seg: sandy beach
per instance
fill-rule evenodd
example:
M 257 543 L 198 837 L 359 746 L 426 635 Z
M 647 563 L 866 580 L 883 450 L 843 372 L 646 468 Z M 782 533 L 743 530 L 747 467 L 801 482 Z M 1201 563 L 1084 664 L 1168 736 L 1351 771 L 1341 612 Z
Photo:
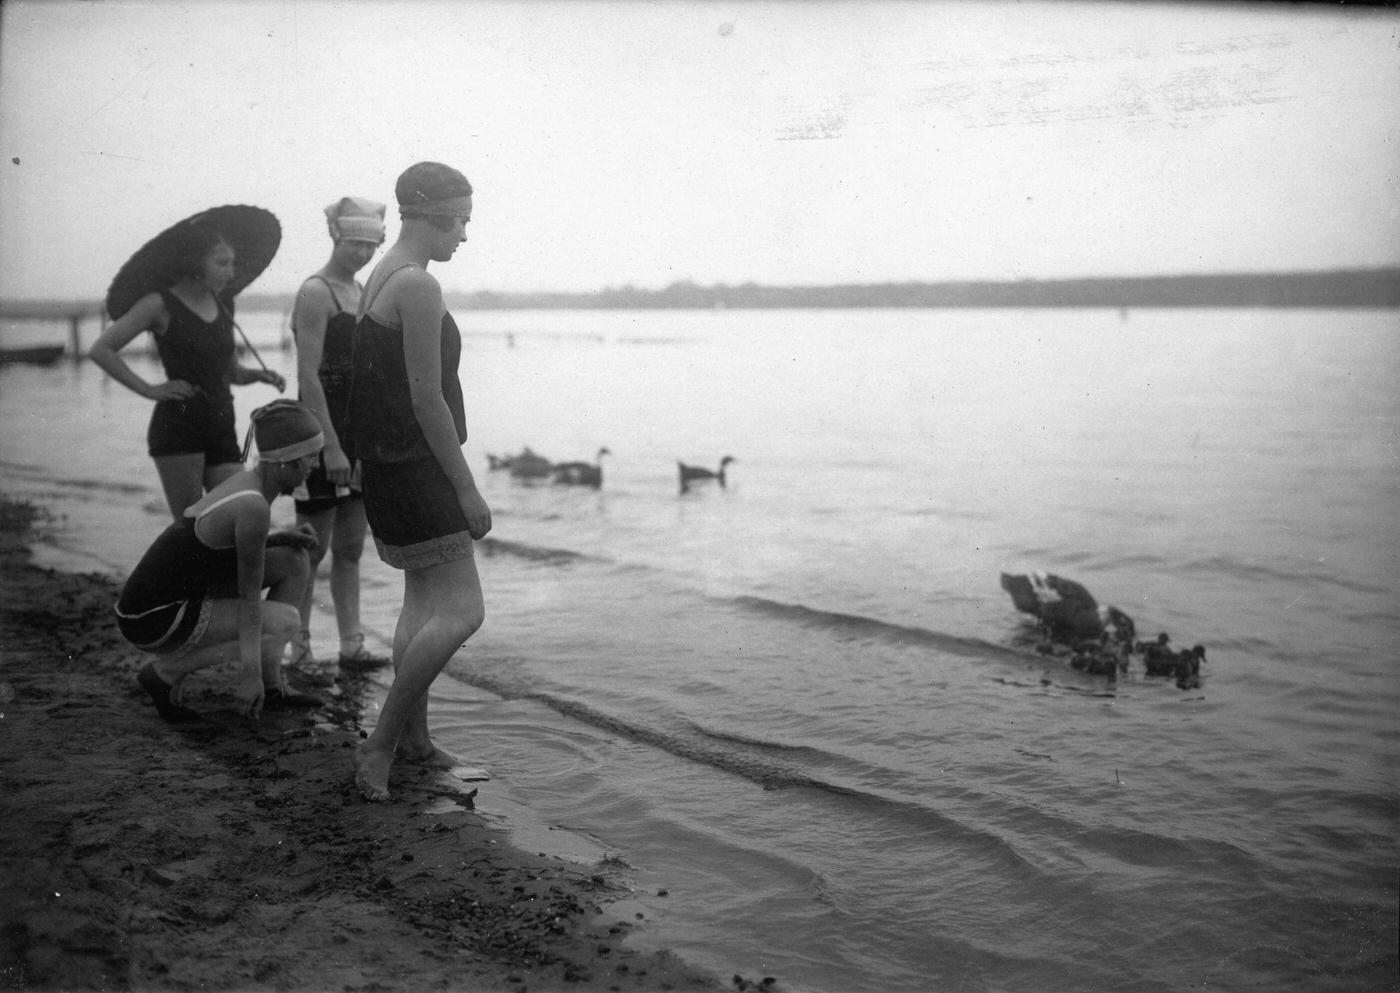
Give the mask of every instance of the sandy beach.
M 367 805 L 352 790 L 350 750 L 360 737 L 355 686 L 320 713 L 239 718 L 218 679 L 210 680 L 193 702 L 209 719 L 186 730 L 162 723 L 134 680 L 142 656 L 119 639 L 110 608 L 117 588 L 110 578 L 43 569 L 31 562 L 31 545 L 44 508 L 0 498 L 0 860 L 0 989 L 399 990 L 704 990 L 749 985 L 702 974 L 671 955 L 629 949 L 630 915 L 608 908 L 627 895 L 577 863 L 512 847 L 507 837 L 473 812 L 472 785 L 426 771 L 395 771 L 393 803 Z

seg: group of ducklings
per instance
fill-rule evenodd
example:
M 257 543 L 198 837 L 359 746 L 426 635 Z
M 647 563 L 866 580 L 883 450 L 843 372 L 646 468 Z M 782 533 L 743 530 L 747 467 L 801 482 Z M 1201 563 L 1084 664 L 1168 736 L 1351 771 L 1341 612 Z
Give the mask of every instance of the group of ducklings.
M 1091 675 L 1101 675 L 1113 678 L 1128 670 L 1130 656 L 1136 654 L 1142 658 L 1146 676 L 1174 678 L 1179 689 L 1191 689 L 1201 686 L 1201 667 L 1206 661 L 1206 649 L 1200 644 L 1178 651 L 1173 648 L 1166 632 L 1160 633 L 1154 641 L 1137 641 L 1113 637 L 1107 632 L 1098 639 L 1081 641 L 1071 646 L 1059 645 L 1048 639 L 1036 647 L 1041 654 L 1060 655 L 1067 654 L 1070 666 Z

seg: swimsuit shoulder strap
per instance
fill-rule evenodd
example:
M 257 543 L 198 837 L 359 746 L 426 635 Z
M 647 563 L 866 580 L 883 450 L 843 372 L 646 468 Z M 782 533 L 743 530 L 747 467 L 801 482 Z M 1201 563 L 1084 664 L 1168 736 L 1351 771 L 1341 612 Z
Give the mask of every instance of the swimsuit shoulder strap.
M 396 273 L 407 268 L 422 268 L 417 263 L 405 263 L 391 270 L 376 288 L 373 295 L 366 294 L 362 295 L 362 299 L 358 311 L 357 318 L 362 318 L 370 309 L 375 299 Z
M 190 521 L 196 537 L 203 544 L 210 548 L 225 547 L 212 545 L 200 535 L 198 525 L 210 514 L 218 508 L 240 497 L 247 496 L 253 496 L 262 499 L 262 494 L 257 490 L 247 489 L 249 490 L 239 490 L 225 495 L 212 503 L 199 512 L 192 514 L 187 511 L 184 517 Z
M 338 311 L 342 311 L 347 310 L 340 302 L 333 286 L 322 274 L 318 273 L 313 275 L 310 279 L 316 279 L 324 283 L 331 295 L 334 303 Z
M 184 516 L 197 521 L 203 518 L 217 508 L 226 504 L 239 497 L 252 495 L 261 498 L 261 493 L 257 490 L 250 489 L 246 490 L 239 490 L 225 495 L 198 512 L 193 514 L 187 511 Z

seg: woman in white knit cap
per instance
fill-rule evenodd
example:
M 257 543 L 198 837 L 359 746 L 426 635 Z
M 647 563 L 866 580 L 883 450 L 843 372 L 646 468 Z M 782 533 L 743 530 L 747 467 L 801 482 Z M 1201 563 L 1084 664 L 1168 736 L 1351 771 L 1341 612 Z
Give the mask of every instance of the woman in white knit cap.
M 183 681 L 194 671 L 227 661 L 241 664 L 237 692 L 241 712 L 255 718 L 263 707 L 320 707 L 321 699 L 288 690 L 283 678 L 280 658 L 298 623 L 297 605 L 309 575 L 306 549 L 316 541 L 306 526 L 271 533 L 270 504 L 280 494 L 289 493 L 305 480 L 323 444 L 318 420 L 299 403 L 279 399 L 254 411 L 245 457 L 255 437 L 260 457 L 254 469 L 241 468 L 193 504 L 155 540 L 125 582 L 116 606 L 119 629 L 128 642 L 155 657 L 138 672 L 138 683 L 151 697 L 161 717 L 171 723 L 198 721 L 199 713 L 181 705 Z
M 298 522 L 313 526 L 319 541 L 310 552 L 311 575 L 300 606 L 300 628 L 290 645 L 290 664 L 315 685 L 331 685 L 335 669 L 316 660 L 309 639 L 318 567 L 328 550 L 331 557 L 330 589 L 339 635 L 338 666 L 361 670 L 388 665 L 391 659 L 367 650 L 360 619 L 360 560 L 366 539 L 367 523 L 357 467 L 348 459 L 341 445 L 342 420 L 352 372 L 353 337 L 362 288 L 355 276 L 371 259 L 385 238 L 385 205 L 361 198 L 344 197 L 324 209 L 333 246 L 327 264 L 303 282 L 297 296 L 291 324 L 297 347 L 299 399 L 319 420 L 326 440 L 319 462 L 295 496 Z

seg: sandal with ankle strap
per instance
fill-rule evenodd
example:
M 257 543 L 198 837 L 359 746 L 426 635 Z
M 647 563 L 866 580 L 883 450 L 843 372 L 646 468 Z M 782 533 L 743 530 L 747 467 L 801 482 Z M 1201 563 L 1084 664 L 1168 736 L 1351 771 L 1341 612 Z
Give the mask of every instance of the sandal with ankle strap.
M 392 661 L 389 657 L 375 654 L 365 648 L 363 633 L 353 639 L 357 643 L 354 651 L 350 653 L 342 651 L 338 658 L 338 664 L 341 668 L 353 671 L 368 671 L 388 666 Z
M 331 688 L 335 681 L 335 670 L 328 664 L 320 662 L 315 658 L 311 647 L 309 631 L 303 631 L 289 642 L 290 659 L 285 664 L 286 673 L 297 682 L 319 689 Z

